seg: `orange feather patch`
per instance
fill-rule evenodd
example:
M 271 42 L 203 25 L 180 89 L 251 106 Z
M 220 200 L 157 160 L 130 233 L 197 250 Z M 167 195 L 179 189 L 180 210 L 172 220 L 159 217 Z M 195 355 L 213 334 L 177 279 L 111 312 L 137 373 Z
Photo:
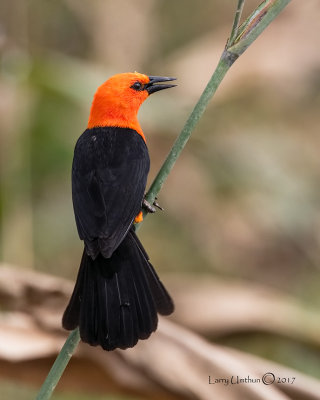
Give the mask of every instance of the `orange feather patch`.
M 88 128 L 111 126 L 135 129 L 142 137 L 145 142 L 146 140 L 138 120 L 137 116 L 139 108 L 148 96 L 148 92 L 145 90 L 137 91 L 130 87 L 138 81 L 144 84 L 149 83 L 149 77 L 145 75 L 136 72 L 134 73 L 127 73 L 115 75 L 109 79 L 98 88 L 95 94 L 91 108 L 88 124 Z
M 139 213 L 135 218 L 134 223 L 139 223 L 143 221 L 143 213 L 141 210 Z

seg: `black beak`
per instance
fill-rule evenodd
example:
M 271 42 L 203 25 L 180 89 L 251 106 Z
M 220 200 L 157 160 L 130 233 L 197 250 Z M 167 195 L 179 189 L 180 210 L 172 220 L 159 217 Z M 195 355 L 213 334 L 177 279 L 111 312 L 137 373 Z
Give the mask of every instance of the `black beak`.
M 157 84 L 161 82 L 166 82 L 176 80 L 176 78 L 170 77 L 153 76 L 149 76 L 150 81 L 146 85 L 146 90 L 148 91 L 149 95 L 160 90 L 161 90 L 177 86 L 178 85 L 172 84 Z

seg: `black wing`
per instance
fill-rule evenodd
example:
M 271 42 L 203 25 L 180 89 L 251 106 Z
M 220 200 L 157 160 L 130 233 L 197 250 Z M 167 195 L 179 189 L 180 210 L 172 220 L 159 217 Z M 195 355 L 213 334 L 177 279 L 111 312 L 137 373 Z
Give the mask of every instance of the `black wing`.
M 141 136 L 135 131 L 131 129 L 111 127 L 87 129 L 79 138 L 75 148 L 72 171 L 72 193 L 74 210 L 79 236 L 85 243 L 87 252 L 93 259 L 100 253 L 108 258 L 118 246 L 128 231 L 135 217 L 141 209 L 150 163 L 147 148 Z

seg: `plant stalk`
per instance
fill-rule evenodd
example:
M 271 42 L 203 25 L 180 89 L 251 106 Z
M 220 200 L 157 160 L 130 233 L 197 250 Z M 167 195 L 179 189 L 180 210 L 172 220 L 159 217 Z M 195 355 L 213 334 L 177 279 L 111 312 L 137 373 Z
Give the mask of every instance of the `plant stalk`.
M 233 44 L 228 48 L 229 51 L 240 56 L 255 40 L 263 31 L 278 15 L 290 2 L 292 0 L 265 0 L 258 6 L 238 29 L 238 35 L 235 39 Z
M 48 400 L 51 396 L 62 375 L 78 344 L 80 340 L 79 328 L 77 328 L 71 332 L 68 337 L 60 352 L 46 378 L 37 396 L 36 400 Z
M 270 23 L 284 8 L 291 0 L 266 0 L 260 4 L 238 29 L 234 28 L 239 22 L 244 1 L 238 0 L 238 4 L 232 30 L 233 34 L 236 30 L 238 35 L 230 47 L 230 38 L 227 43 L 226 47 L 212 76 L 180 133 L 163 164 L 150 187 L 146 195 L 146 200 L 151 204 L 154 202 L 155 198 L 161 189 L 181 152 L 189 139 L 196 125 L 206 108 L 210 100 L 216 91 L 226 73 L 234 62 L 264 30 Z M 144 209 L 143 213 L 144 219 L 147 213 Z
M 234 42 L 234 41 L 237 36 L 238 32 L 239 24 L 241 17 L 245 1 L 246 0 L 238 0 L 238 5 L 235 14 L 232 28 L 229 40 L 228 41 L 228 47 L 230 47 Z
M 155 198 L 159 192 L 172 169 L 176 161 L 189 139 L 194 129 L 205 110 L 208 104 L 233 62 L 230 57 L 227 51 L 224 51 L 214 72 L 184 126 L 172 147 L 167 157 L 146 194 L 146 200 L 151 204 L 154 202 Z M 144 209 L 143 213 L 144 217 L 148 214 Z

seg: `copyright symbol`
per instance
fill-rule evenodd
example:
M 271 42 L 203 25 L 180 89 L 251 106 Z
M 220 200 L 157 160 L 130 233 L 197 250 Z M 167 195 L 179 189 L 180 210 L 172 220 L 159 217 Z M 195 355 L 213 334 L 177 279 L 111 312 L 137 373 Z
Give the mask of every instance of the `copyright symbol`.
M 274 383 L 275 379 L 275 375 L 273 373 L 269 372 L 265 373 L 262 377 L 262 381 L 265 385 L 269 385 Z

